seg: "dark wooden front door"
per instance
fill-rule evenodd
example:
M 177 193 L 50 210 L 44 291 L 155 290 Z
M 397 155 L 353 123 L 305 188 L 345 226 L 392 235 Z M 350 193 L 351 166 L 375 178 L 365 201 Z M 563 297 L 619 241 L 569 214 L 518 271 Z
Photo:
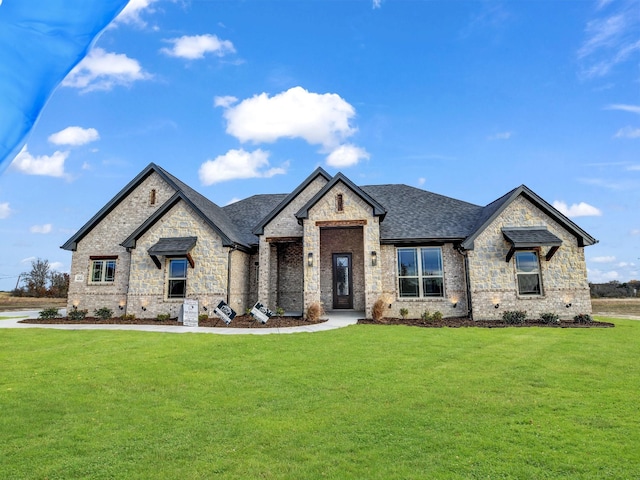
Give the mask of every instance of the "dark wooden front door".
M 353 296 L 352 273 L 352 257 L 350 253 L 333 254 L 333 309 L 349 309 L 353 308 Z

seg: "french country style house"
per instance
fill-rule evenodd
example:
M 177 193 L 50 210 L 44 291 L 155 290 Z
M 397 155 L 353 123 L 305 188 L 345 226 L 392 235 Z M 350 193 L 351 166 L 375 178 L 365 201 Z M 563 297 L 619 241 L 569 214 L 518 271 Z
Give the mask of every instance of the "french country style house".
M 469 316 L 474 319 L 500 319 L 506 310 L 526 310 L 528 319 L 549 311 L 568 319 L 579 313 L 592 313 L 583 247 L 595 244 L 596 240 L 523 184 L 483 207 L 401 184 L 358 186 L 340 172 L 333 177 L 319 167 L 291 193 L 256 195 L 221 208 L 157 165 L 151 163 L 61 247 L 72 252 L 68 308 L 95 309 L 106 307 L 119 314 L 154 317 L 165 312 L 176 317 L 185 299 L 197 299 L 201 313 L 210 312 L 222 299 L 240 314 L 258 301 L 273 310 L 279 307 L 288 312 L 302 314 L 317 301 L 327 310 L 352 309 L 369 315 L 378 298 L 390 305 L 389 316 L 399 316 L 400 308 L 407 308 L 410 316 L 419 317 L 424 311 L 439 311 L 446 317 Z

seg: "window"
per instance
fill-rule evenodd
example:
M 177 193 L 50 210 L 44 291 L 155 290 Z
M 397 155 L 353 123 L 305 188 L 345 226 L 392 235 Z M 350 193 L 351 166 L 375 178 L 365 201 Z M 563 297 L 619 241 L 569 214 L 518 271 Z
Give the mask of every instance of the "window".
M 541 295 L 542 289 L 541 291 L 540 271 L 538 257 L 537 253 L 533 251 L 521 251 L 515 253 L 516 267 L 516 274 L 518 286 L 518 293 L 521 295 Z
M 186 294 L 187 261 L 186 259 L 170 259 L 169 262 L 168 285 L 168 291 L 167 298 L 185 298 Z
M 397 249 L 398 261 L 399 293 L 400 297 L 444 297 L 443 282 L 442 253 L 440 247 L 423 247 L 421 248 L 401 248 Z
M 100 259 L 98 260 L 92 260 L 91 265 L 91 282 L 96 283 L 101 283 L 114 282 L 116 265 L 116 259 Z

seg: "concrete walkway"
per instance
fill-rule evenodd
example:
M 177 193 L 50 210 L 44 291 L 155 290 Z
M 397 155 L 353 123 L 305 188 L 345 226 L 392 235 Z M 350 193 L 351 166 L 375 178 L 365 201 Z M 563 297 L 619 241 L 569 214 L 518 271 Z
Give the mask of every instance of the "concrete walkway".
M 222 328 L 173 326 L 165 325 L 151 325 L 79 324 L 75 325 L 65 324 L 27 324 L 18 322 L 26 318 L 38 318 L 38 311 L 22 311 L 0 312 L 0 317 L 20 317 L 0 320 L 0 328 L 45 328 L 61 330 L 119 330 L 173 333 L 205 333 L 226 335 L 235 334 L 250 334 L 254 335 L 277 334 L 284 334 L 304 332 L 316 332 L 336 329 L 356 324 L 358 319 L 365 317 L 364 312 L 347 310 L 348 311 L 328 311 L 325 316 L 328 320 L 324 323 L 291 327 L 275 328 L 238 328 L 226 327 Z

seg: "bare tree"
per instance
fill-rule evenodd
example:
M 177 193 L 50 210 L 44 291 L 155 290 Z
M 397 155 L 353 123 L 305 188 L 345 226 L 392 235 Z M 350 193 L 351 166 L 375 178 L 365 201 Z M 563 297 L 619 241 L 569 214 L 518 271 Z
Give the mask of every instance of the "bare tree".
M 26 294 L 29 296 L 41 297 L 47 295 L 47 283 L 50 277 L 50 266 L 48 260 L 37 259 L 31 262 L 32 267 L 30 272 L 26 272 L 21 275 L 25 278 L 26 290 Z

